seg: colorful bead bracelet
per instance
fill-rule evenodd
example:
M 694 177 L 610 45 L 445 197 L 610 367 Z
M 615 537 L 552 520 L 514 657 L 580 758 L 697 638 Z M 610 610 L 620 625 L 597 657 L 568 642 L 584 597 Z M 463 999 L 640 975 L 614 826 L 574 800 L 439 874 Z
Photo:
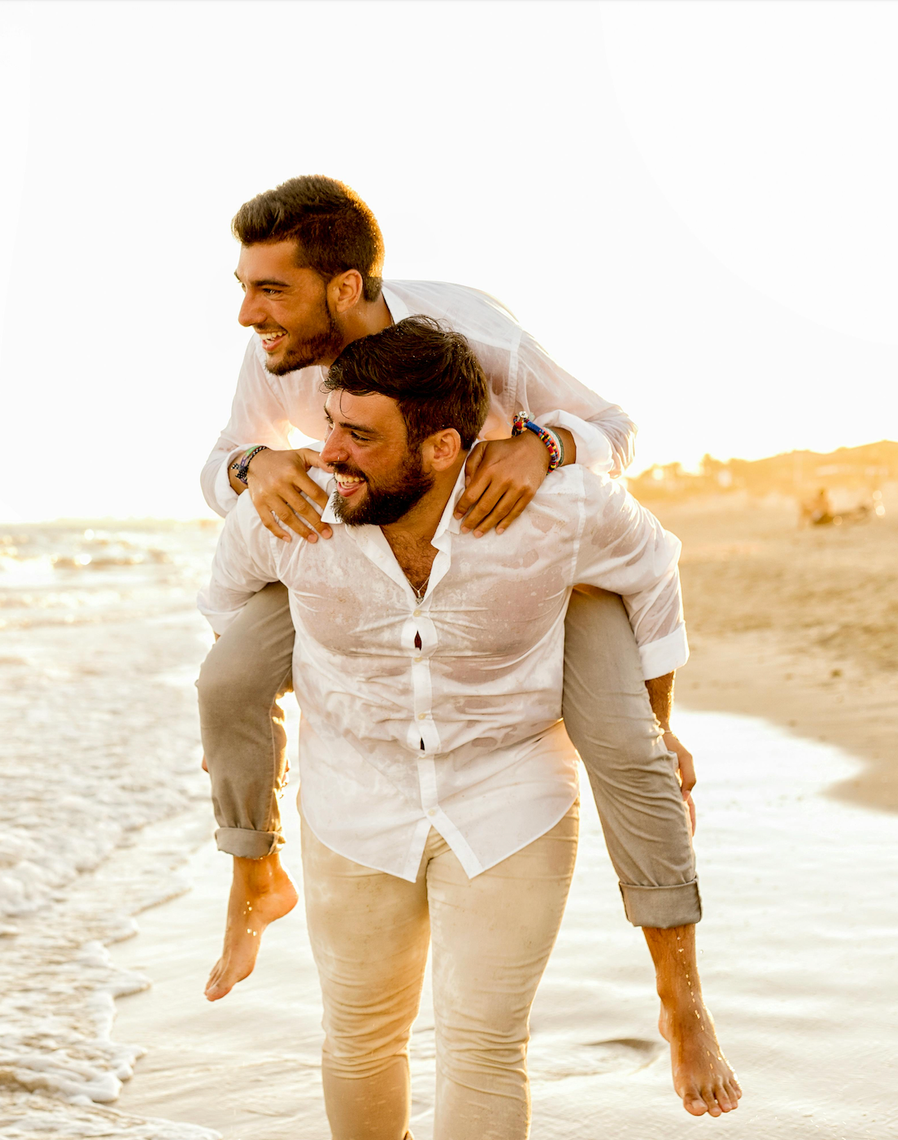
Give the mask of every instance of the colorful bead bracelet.
M 564 448 L 560 437 L 554 432 L 537 424 L 529 418 L 529 412 L 521 411 L 514 416 L 512 423 L 512 436 L 519 436 L 525 429 L 533 432 L 544 444 L 549 451 L 550 459 L 548 470 L 552 471 L 563 464 L 564 458 Z

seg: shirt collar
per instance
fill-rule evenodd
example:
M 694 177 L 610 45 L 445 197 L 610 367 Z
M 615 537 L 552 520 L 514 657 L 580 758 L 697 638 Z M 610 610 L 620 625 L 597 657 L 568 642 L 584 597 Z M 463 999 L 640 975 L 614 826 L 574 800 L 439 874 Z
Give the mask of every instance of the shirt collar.
M 389 311 L 394 325 L 412 314 L 405 302 L 385 283 L 382 287 L 382 295 Z

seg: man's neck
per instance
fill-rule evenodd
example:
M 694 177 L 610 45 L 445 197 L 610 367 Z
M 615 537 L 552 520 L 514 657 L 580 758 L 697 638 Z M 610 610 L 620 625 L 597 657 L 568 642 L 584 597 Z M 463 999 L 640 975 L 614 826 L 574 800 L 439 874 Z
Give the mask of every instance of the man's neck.
M 458 480 L 458 476 L 467 457 L 466 453 L 459 456 L 459 460 L 448 470 L 437 474 L 433 487 L 397 522 L 381 528 L 394 551 L 400 547 L 408 549 L 413 546 L 428 547 L 435 534 L 440 521 Z
M 370 302 L 363 300 L 353 308 L 351 312 L 343 316 L 338 324 L 343 335 L 343 347 L 358 339 L 379 332 L 393 324 L 392 317 L 382 292 L 376 301 Z M 320 362 L 324 367 L 330 367 L 334 359 L 325 359 Z

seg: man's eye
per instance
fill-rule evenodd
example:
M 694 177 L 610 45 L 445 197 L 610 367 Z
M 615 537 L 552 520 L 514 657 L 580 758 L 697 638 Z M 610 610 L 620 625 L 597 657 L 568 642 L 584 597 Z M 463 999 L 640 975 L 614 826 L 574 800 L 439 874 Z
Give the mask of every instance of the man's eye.
M 368 437 L 365 437 L 356 432 L 352 431 L 350 434 L 352 439 L 361 442 L 368 442 Z
M 272 296 L 280 296 L 281 290 L 274 288 L 266 288 L 262 291 L 267 295 Z

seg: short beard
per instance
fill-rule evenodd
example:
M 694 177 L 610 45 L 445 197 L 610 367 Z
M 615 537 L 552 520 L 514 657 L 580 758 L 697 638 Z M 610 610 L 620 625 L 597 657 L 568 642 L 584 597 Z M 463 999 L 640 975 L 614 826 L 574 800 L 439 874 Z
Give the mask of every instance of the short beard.
M 276 363 L 265 362 L 266 370 L 273 375 L 279 376 L 337 358 L 344 347 L 344 338 L 325 302 L 322 307 L 327 319 L 327 329 L 301 341 L 295 348 L 288 349 L 283 359 Z
M 350 526 L 370 525 L 387 526 L 394 524 L 407 514 L 434 485 L 434 476 L 424 472 L 421 454 L 419 450 L 405 456 L 401 470 L 388 487 L 378 487 L 366 480 L 366 493 L 364 502 L 357 507 L 338 495 L 333 502 L 334 513 L 340 522 Z M 335 464 L 332 469 L 337 473 L 364 477 L 363 473 L 352 465 Z

